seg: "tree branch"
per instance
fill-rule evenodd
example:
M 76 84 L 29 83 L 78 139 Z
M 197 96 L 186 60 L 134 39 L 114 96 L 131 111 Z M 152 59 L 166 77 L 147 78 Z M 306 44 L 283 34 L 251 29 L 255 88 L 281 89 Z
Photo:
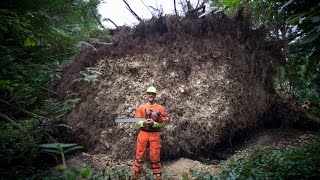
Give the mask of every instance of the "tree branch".
M 187 11 L 191 13 L 192 13 L 197 11 L 201 9 L 203 9 L 203 11 L 205 11 L 205 7 L 207 6 L 203 5 L 199 7 L 192 10 Z
M 148 10 L 152 15 L 153 16 L 155 15 L 153 13 L 145 3 L 143 0 L 140 1 L 143 3 L 143 4 Z
M 95 19 L 96 19 L 100 26 L 101 26 L 105 29 L 107 28 L 102 24 L 100 20 L 94 12 L 94 11 L 92 8 L 91 11 Z
M 129 5 L 126 0 L 123 0 L 123 1 L 126 5 L 127 8 L 137 19 L 138 20 L 141 22 L 142 22 L 142 19 L 133 11 Z
M 44 87 L 39 87 L 42 89 L 56 95 L 56 96 L 61 97 L 58 93 Z
M 8 122 L 18 129 L 24 132 L 27 132 L 27 130 L 19 124 L 4 114 L 0 113 L 0 118 L 1 118 Z
M 0 98 L 0 102 L 4 103 L 5 104 L 13 107 L 23 112 L 33 116 L 36 117 L 43 119 L 47 119 L 47 118 L 33 113 L 29 111 L 22 109 L 11 104 L 1 99 Z
M 116 23 L 113 23 L 115 22 L 110 19 L 111 18 L 106 18 L 103 20 L 109 21 L 117 28 L 118 27 Z
M 174 0 L 174 5 L 175 15 L 177 16 L 178 15 L 176 7 L 176 0 Z

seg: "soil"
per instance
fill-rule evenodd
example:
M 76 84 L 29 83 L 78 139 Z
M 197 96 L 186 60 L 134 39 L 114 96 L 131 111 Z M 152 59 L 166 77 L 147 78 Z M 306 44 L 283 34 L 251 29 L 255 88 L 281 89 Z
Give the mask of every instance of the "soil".
M 77 53 L 73 62 L 62 70 L 53 88 L 64 101 L 76 98 L 81 99 L 73 110 L 67 116 L 68 123 L 75 131 L 74 141 L 85 146 L 86 153 L 70 156 L 68 162 L 70 166 L 89 167 L 100 170 L 119 165 L 132 166 L 135 148 L 136 128 L 131 124 L 118 125 L 114 123 L 114 119 L 133 116 L 137 107 L 146 101 L 145 91 L 148 86 L 153 85 L 159 90 L 157 97 L 158 102 L 166 108 L 167 113 L 171 115 L 173 120 L 162 129 L 162 157 L 164 168 L 170 170 L 177 178 L 195 168 L 213 173 L 219 173 L 218 165 L 239 150 L 259 144 L 274 147 L 286 148 L 312 137 L 312 133 L 296 130 L 274 129 L 264 130 L 271 127 L 287 127 L 293 122 L 301 121 L 302 108 L 282 99 L 273 91 L 272 83 L 275 71 L 285 60 L 280 47 L 274 47 L 277 43 L 267 42 L 264 29 L 250 28 L 249 19 L 246 15 L 239 13 L 231 18 L 227 17 L 222 14 L 211 15 L 201 19 L 189 17 L 184 18 L 174 17 L 163 17 L 139 24 L 135 28 L 121 27 L 113 34 L 111 46 L 88 47 Z
M 305 143 L 314 138 L 318 134 L 312 131 L 305 131 L 294 129 L 281 129 L 277 128 L 275 129 L 268 129 L 257 132 L 252 136 L 244 139 L 241 141 L 237 142 L 237 144 L 231 145 L 227 148 L 217 148 L 215 152 L 220 159 L 211 159 L 198 157 L 198 160 L 181 157 L 177 159 L 163 161 L 163 171 L 167 174 L 176 179 L 182 179 L 182 176 L 192 177 L 191 171 L 206 172 L 212 174 L 217 174 L 221 173 L 221 169 L 219 169 L 219 165 L 225 161 L 228 158 L 233 155 L 238 151 L 245 150 L 253 148 L 258 145 L 263 146 L 274 148 L 288 149 L 293 146 Z M 68 166 L 77 167 L 89 167 L 97 171 L 101 171 L 104 169 L 109 169 L 115 166 L 127 166 L 132 168 L 133 160 L 129 160 L 123 161 L 120 160 L 116 161 L 112 159 L 106 154 L 89 154 L 84 152 L 82 153 L 69 156 L 67 162 Z M 144 166 L 148 168 L 147 162 Z
M 230 142 L 236 137 L 242 136 L 260 126 L 278 121 L 273 112 L 275 95 L 270 86 L 273 68 L 284 59 L 278 56 L 278 52 L 268 48 L 265 42 L 263 33 L 257 29 L 250 29 L 246 18 L 229 18 L 222 16 L 211 16 L 203 20 L 196 18 L 185 18 L 167 17 L 163 19 L 153 19 L 132 29 L 120 28 L 112 37 L 112 45 L 99 47 L 95 50 L 89 47 L 85 48 L 76 55 L 75 61 L 65 68 L 56 83 L 54 90 L 66 101 L 75 98 L 81 99 L 71 113 L 68 114 L 68 124 L 74 129 L 77 136 L 77 141 L 84 145 L 89 153 L 107 153 L 115 159 L 133 159 L 136 129 L 130 125 L 117 126 L 113 119 L 133 116 L 137 107 L 141 104 L 146 102 L 145 91 L 151 84 L 159 90 L 156 100 L 166 108 L 166 112 L 172 116 L 172 121 L 162 129 L 162 140 L 163 144 L 162 155 L 163 159 L 173 159 L 181 157 L 193 158 L 204 155 L 211 157 L 217 145 Z M 163 26 L 168 29 L 164 32 L 157 26 Z

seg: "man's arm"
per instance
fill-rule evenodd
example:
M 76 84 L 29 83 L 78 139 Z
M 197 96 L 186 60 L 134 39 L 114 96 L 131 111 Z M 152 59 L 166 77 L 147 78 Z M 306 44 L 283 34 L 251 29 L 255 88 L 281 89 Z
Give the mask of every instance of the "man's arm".
M 142 118 L 146 116 L 144 115 L 142 110 L 142 106 L 139 106 L 136 110 L 135 116 L 133 117 L 138 118 Z M 139 121 L 134 124 L 139 127 L 143 127 L 143 122 L 145 121 Z
M 158 122 L 153 122 L 153 126 L 151 127 L 159 127 L 160 128 L 164 126 L 164 123 Z
M 135 116 L 133 117 L 138 118 L 145 118 L 145 114 L 142 106 L 139 106 L 136 110 Z

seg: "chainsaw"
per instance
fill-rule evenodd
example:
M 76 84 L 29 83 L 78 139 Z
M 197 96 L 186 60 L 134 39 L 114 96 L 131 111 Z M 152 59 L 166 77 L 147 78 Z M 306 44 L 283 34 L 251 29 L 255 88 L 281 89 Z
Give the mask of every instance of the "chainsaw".
M 113 120 L 116 122 L 114 123 L 133 123 L 146 120 L 146 118 L 121 118 Z
M 113 120 L 116 121 L 114 122 L 119 124 L 122 123 L 135 123 L 140 121 L 144 121 L 148 118 L 120 118 L 118 119 Z M 166 119 L 164 120 L 167 121 L 171 120 L 171 116 L 167 115 L 163 115 L 162 118 Z M 150 119 L 152 118 L 152 115 L 148 115 L 149 120 Z

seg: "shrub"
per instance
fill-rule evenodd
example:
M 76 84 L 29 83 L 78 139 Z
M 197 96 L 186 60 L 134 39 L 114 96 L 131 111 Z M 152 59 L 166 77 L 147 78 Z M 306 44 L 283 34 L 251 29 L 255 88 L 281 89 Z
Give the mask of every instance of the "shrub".
M 277 149 L 273 149 L 265 147 L 258 146 L 255 148 L 250 150 L 246 150 L 238 153 L 231 158 L 222 165 L 223 171 L 218 178 L 225 179 L 311 179 L 320 177 L 320 136 L 318 138 L 307 144 L 300 145 L 287 150 Z
M 9 177 L 7 176 L 14 177 L 19 176 L 20 172 L 19 173 L 20 169 L 28 169 L 26 167 L 30 166 L 33 160 L 37 157 L 38 153 L 38 143 L 39 139 L 36 138 L 29 133 L 20 131 L 16 129 L 9 124 L 5 124 L 0 126 L 1 131 L 0 136 L 0 162 L 3 168 L 0 169 L 0 176 L 3 177 Z

